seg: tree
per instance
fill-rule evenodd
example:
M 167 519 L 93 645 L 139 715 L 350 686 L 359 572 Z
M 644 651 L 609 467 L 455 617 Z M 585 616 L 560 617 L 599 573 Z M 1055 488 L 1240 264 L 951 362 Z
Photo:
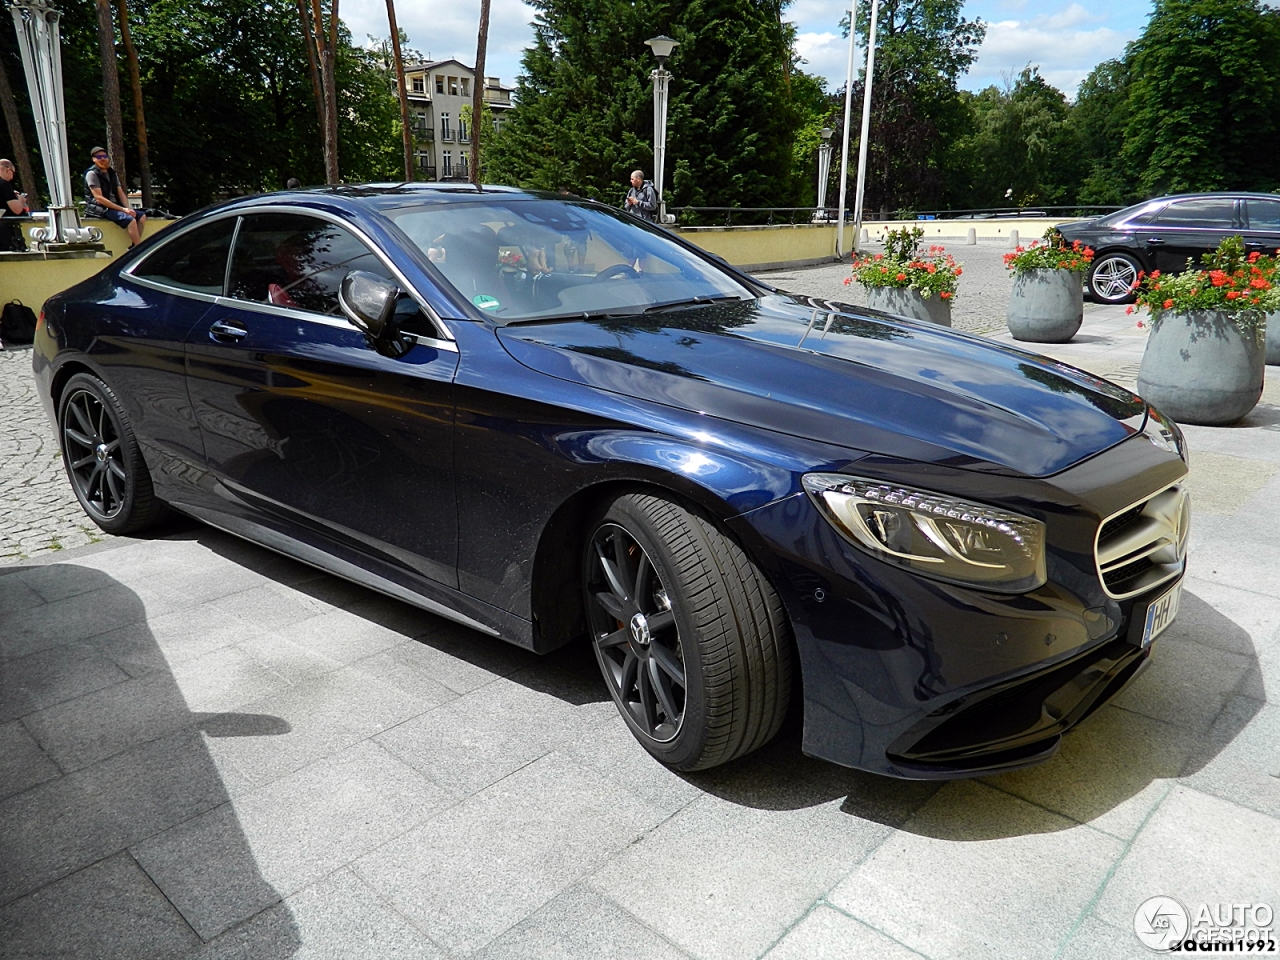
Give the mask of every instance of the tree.
M 1129 111 L 1122 157 L 1139 173 L 1140 188 L 1147 193 L 1212 190 L 1225 188 L 1269 190 L 1280 184 L 1280 135 L 1275 104 L 1280 90 L 1280 13 L 1256 0 L 1157 0 L 1147 27 L 1126 53 L 1130 68 Z
M 1122 59 L 1105 61 L 1097 66 L 1079 86 L 1070 121 L 1087 167 L 1077 198 L 1081 203 L 1123 205 L 1139 198 L 1136 177 L 1122 156 L 1126 128 L 1130 113 L 1130 73 L 1128 63 Z
M 119 178 L 121 186 L 128 190 L 124 150 L 123 123 L 121 114 L 119 84 L 115 45 L 115 33 L 110 0 L 96 0 L 98 36 L 101 62 L 103 102 L 106 123 L 108 151 L 111 163 Z M 109 197 L 114 202 L 117 198 Z
M 43 205 L 40 201 L 40 191 L 35 177 L 16 99 L 11 88 L 3 56 L 0 54 L 0 110 L 5 118 L 11 151 L 21 184 L 28 196 L 28 201 L 32 210 L 42 209 Z
M 413 139 L 409 119 L 408 101 L 401 49 L 401 39 L 395 13 L 394 0 L 386 0 L 390 32 L 390 40 L 393 56 L 394 71 L 396 79 L 400 112 L 405 181 L 415 180 L 414 173 Z
M 137 149 L 141 182 L 142 206 L 149 209 L 153 204 L 153 197 L 147 133 L 140 72 L 136 50 L 132 42 L 126 0 L 115 0 L 120 23 L 121 42 L 125 52 L 129 71 L 134 113 Z
M 977 50 L 985 36 L 986 26 L 980 19 L 968 20 L 961 15 L 964 0 L 884 0 L 879 7 L 875 72 L 873 82 L 865 206 L 889 211 L 939 205 L 946 191 L 946 145 L 963 133 L 964 112 L 956 83 L 976 59 Z M 864 50 L 869 39 L 870 0 L 860 0 L 857 26 Z M 860 77 L 854 88 L 855 102 L 861 102 L 865 77 Z M 841 26 L 846 37 L 849 29 L 847 16 Z
M 688 3 L 646 0 L 535 0 L 534 45 L 525 53 L 517 90 L 519 107 L 494 137 L 489 157 L 491 180 L 547 189 L 565 188 L 586 195 L 619 200 L 632 168 L 652 169 L 652 97 L 649 75 L 655 64 L 643 40 L 663 32 L 681 42 L 670 61 L 668 205 L 789 206 L 801 193 L 792 172 L 792 146 L 800 121 L 787 80 L 791 61 L 790 33 L 780 19 L 785 3 L 778 0 L 692 0 Z
M 472 116 L 483 118 L 483 97 L 485 86 L 485 66 L 490 13 L 490 0 L 480 0 L 480 14 L 472 96 Z M 487 137 L 487 132 L 483 127 L 483 123 L 478 124 L 472 123 L 471 128 L 471 148 L 470 181 L 478 185 L 481 181 L 481 147 L 482 137 Z

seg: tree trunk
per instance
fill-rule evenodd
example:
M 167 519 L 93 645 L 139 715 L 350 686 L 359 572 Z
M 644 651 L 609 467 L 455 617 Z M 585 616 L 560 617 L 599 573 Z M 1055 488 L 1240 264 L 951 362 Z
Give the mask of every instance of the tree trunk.
M 121 187 L 128 193 L 123 137 L 123 124 L 120 106 L 120 95 L 115 43 L 115 32 L 110 0 L 95 0 L 103 86 L 103 97 L 107 131 L 107 144 L 110 162 L 118 177 Z M 112 197 L 107 199 L 118 202 L 118 198 Z
M 297 7 L 302 28 L 315 104 L 318 129 L 323 140 L 325 124 L 325 117 L 324 103 L 316 49 L 311 19 L 306 6 L 306 0 L 296 0 Z
M 3 112 L 9 134 L 9 138 L 15 155 L 13 159 L 16 166 L 23 190 L 28 194 L 28 202 L 32 210 L 43 209 L 40 192 L 31 163 L 31 159 L 16 103 L 3 61 L 0 58 L 0 108 Z
M 326 182 L 332 186 L 340 182 L 340 175 L 338 158 L 336 68 L 336 57 L 338 14 L 338 0 L 331 0 L 329 30 L 326 38 L 320 0 L 311 0 L 316 45 L 318 52 L 324 103 L 322 128 Z
M 406 182 L 413 181 L 415 177 L 414 172 L 413 139 L 409 121 L 409 111 L 405 77 L 398 29 L 395 12 L 394 0 L 386 0 L 393 55 L 394 68 L 397 82 L 402 128 L 402 134 L 404 157 L 404 177 Z
M 134 109 L 135 125 L 138 148 L 139 169 L 141 180 L 142 206 L 149 209 L 153 206 L 153 197 L 148 142 L 139 65 L 136 51 L 131 38 L 126 0 L 116 0 L 120 24 L 121 38 L 128 64 Z
M 483 97 L 485 86 L 485 64 L 490 14 L 490 0 L 481 0 L 477 49 L 474 74 L 472 103 L 471 158 L 470 180 L 474 184 L 479 184 L 481 175 L 480 166 L 481 139 L 483 127 Z

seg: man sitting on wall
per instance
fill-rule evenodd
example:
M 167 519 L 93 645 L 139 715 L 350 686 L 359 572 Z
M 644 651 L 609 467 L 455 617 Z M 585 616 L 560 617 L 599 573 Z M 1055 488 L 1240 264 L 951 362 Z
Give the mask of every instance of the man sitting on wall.
M 0 250 L 22 252 L 26 249 L 19 225 L 3 222 L 3 218 L 9 218 L 28 215 L 30 211 L 25 194 L 18 193 L 14 187 L 13 182 L 16 171 L 15 165 L 9 159 L 0 159 Z
M 86 190 L 86 216 L 110 220 L 128 231 L 132 247 L 140 242 L 145 215 L 141 212 L 133 210 L 116 173 L 112 167 L 106 149 L 95 145 L 90 154 L 94 164 L 85 174 Z

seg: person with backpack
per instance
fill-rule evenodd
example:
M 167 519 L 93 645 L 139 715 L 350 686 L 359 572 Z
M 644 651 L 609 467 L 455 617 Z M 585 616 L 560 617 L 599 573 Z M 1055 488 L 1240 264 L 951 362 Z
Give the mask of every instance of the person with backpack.
M 85 173 L 86 193 L 86 215 L 115 222 L 127 231 L 132 247 L 140 242 L 145 214 L 132 208 L 116 173 L 112 167 L 106 149 L 100 146 L 94 146 L 90 153 L 94 165 Z
M 631 185 L 626 197 L 625 206 L 626 211 L 648 222 L 656 222 L 659 203 L 656 191 L 651 181 L 645 180 L 643 170 L 634 170 L 631 175 L 630 181 Z

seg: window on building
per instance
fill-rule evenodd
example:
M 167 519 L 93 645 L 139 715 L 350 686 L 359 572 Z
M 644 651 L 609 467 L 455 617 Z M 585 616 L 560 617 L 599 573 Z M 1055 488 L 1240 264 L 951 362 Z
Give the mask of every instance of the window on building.
M 465 152 L 460 152 L 459 159 L 459 175 L 465 179 L 469 179 L 468 173 L 469 157 Z
M 441 113 L 441 138 L 445 141 L 450 141 L 453 139 L 452 132 L 450 125 L 450 115 L 447 113 Z
M 411 79 L 411 84 L 412 92 L 416 94 L 421 94 L 425 93 L 425 78 L 421 76 L 416 76 Z
M 445 81 L 443 75 L 435 75 L 435 79 L 436 93 L 441 94 L 445 94 Z
M 448 79 L 448 91 L 451 96 L 459 96 L 458 78 L 450 76 Z
M 458 133 L 459 141 L 465 143 L 469 142 L 468 129 L 467 121 L 460 119 L 458 125 Z
M 461 88 L 461 97 L 470 97 L 469 86 L 469 78 L 461 78 L 460 82 Z
M 448 177 L 452 176 L 452 151 L 444 151 L 442 165 L 443 176 Z

